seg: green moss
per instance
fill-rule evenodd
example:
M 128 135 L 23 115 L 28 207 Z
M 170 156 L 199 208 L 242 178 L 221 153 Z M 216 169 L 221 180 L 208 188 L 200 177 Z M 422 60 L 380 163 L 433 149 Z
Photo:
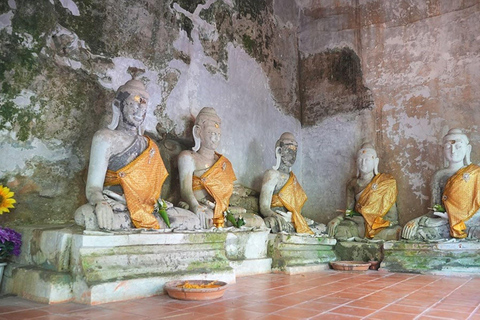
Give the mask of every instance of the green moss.
M 256 51 L 256 46 L 257 48 L 255 41 L 248 35 L 244 34 L 242 37 L 242 40 L 243 46 L 247 52 L 248 53 L 251 55 Z
M 242 16 L 246 17 L 250 17 L 255 20 L 256 20 L 260 19 L 259 23 L 260 22 L 264 21 L 261 19 L 262 11 L 265 11 L 267 6 L 267 1 L 265 0 L 236 0 L 235 3 L 235 8 L 239 13 Z
M 17 8 L 14 16 L 12 20 L 12 27 L 14 32 L 25 33 L 31 34 L 36 41 L 43 40 L 44 43 L 44 35 L 50 33 L 56 26 L 58 14 L 55 11 L 54 7 L 49 0 L 39 0 L 35 1 L 27 0 L 16 0 Z
M 6 13 L 10 11 L 11 10 L 9 4 L 8 6 L 8 1 L 2 1 L 4 2 L 0 2 L 0 14 Z
M 197 7 L 197 6 L 201 4 L 205 4 L 205 0 L 176 0 L 171 2 L 171 6 L 173 9 L 173 4 L 176 3 L 182 8 L 187 11 L 191 13 L 193 13 Z M 189 38 L 192 39 L 191 36 L 191 32 L 193 29 L 193 24 L 191 20 L 187 17 L 182 14 L 181 13 L 178 22 L 181 28 L 182 29 L 186 31 Z
M 57 1 L 55 1 L 55 9 L 59 14 L 58 20 L 62 26 L 73 31 L 78 35 L 80 39 L 85 40 L 93 51 L 98 53 L 106 51 L 106 47 L 104 33 L 104 24 L 106 20 L 106 8 L 107 4 L 105 1 L 97 0 L 83 0 L 81 1 L 77 1 L 76 3 L 81 14 L 80 16 L 73 16 L 69 10 L 65 8 Z

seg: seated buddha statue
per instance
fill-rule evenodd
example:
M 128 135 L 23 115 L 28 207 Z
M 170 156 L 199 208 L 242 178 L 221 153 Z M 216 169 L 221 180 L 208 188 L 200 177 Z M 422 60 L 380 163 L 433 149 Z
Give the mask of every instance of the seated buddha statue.
M 307 197 L 291 168 L 294 164 L 296 160 L 297 150 L 298 145 L 293 134 L 289 132 L 285 132 L 280 137 L 275 146 L 275 153 L 277 162 L 275 166 L 264 173 L 260 195 L 260 211 L 264 219 L 266 226 L 271 229 L 272 233 L 284 232 L 291 233 L 298 233 L 315 234 L 310 227 L 317 224 L 313 221 L 302 216 L 301 211 L 307 199 Z
M 472 147 L 468 138 L 461 129 L 451 129 L 443 138 L 444 159 L 446 166 L 435 173 L 433 177 L 431 186 L 432 194 L 432 213 L 410 220 L 403 228 L 402 237 L 406 239 L 417 240 L 435 240 L 447 238 L 467 238 L 480 239 L 480 166 L 471 163 L 470 156 Z
M 133 79 L 120 86 L 116 93 L 113 105 L 113 119 L 108 128 L 101 129 L 95 133 L 92 142 L 86 187 L 86 196 L 88 203 L 77 209 L 75 213 L 75 221 L 89 230 L 103 229 L 108 230 L 115 230 L 137 228 L 158 229 L 166 225 L 165 220 L 155 213 L 155 205 L 160 197 L 162 186 L 168 175 L 156 143 L 150 138 L 143 134 L 143 125 L 147 110 L 149 95 L 141 81 Z M 200 228 L 200 220 L 189 211 L 169 205 L 167 211 L 171 228 L 190 229 Z
M 236 179 L 231 163 L 226 157 L 220 154 L 215 151 L 220 142 L 221 134 L 221 121 L 214 108 L 206 107 L 201 109 L 195 120 L 193 128 L 193 136 L 195 141 L 195 145 L 192 150 L 184 150 L 179 154 L 178 161 L 180 188 L 182 200 L 186 202 L 190 210 L 199 216 L 203 228 L 218 227 L 224 227 L 224 214 L 228 207 L 230 198 L 233 192 L 233 183 Z
M 398 240 L 402 228 L 398 224 L 398 216 L 396 204 L 397 190 L 396 181 L 391 175 L 378 172 L 379 159 L 373 146 L 367 143 L 362 145 L 361 149 L 358 151 L 356 160 L 357 168 L 357 176 L 352 179 L 347 185 L 346 191 L 347 203 L 345 214 L 340 215 L 329 222 L 327 227 L 329 236 L 341 239 L 356 237 L 385 240 Z

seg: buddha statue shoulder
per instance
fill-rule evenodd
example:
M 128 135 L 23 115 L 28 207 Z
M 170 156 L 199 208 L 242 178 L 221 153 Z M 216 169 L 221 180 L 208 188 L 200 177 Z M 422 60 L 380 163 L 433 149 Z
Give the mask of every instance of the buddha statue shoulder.
M 275 146 L 275 153 L 277 162 L 275 166 L 264 173 L 260 195 L 260 211 L 264 219 L 266 226 L 271 229 L 272 233 L 284 232 L 291 233 L 309 234 L 320 233 L 325 230 L 321 225 L 310 219 L 305 218 L 301 213 L 303 206 L 307 200 L 307 196 L 291 169 L 296 160 L 297 150 L 298 144 L 293 134 L 289 132 L 285 132 L 280 137 Z
M 465 238 L 480 239 L 480 166 L 471 163 L 470 156 L 472 148 L 467 137 L 461 129 L 451 129 L 443 138 L 443 155 L 446 166 L 435 173 L 432 179 L 431 186 L 432 193 L 431 198 L 431 207 L 433 211 L 427 214 L 409 221 L 403 228 L 402 237 L 411 240 L 435 240 L 447 238 Z
M 89 230 L 116 230 L 136 228 L 158 229 L 166 226 L 165 220 L 158 215 L 157 201 L 160 197 L 162 186 L 168 174 L 156 143 L 150 138 L 143 134 L 143 125 L 146 115 L 149 95 L 141 81 L 133 79 L 120 86 L 116 93 L 113 105 L 113 119 L 108 128 L 98 130 L 94 135 L 92 142 L 86 187 L 86 196 L 88 203 L 77 209 L 75 213 L 75 221 Z M 174 208 L 170 203 L 166 211 L 172 228 L 192 229 L 199 228 L 200 223 L 193 214 L 180 208 Z
M 357 169 L 357 175 L 347 184 L 346 191 L 347 203 L 345 213 L 331 220 L 328 225 L 328 230 L 329 236 L 341 239 L 356 237 L 372 239 L 391 240 L 396 240 L 400 237 L 401 228 L 398 224 L 398 215 L 396 203 L 397 191 L 396 180 L 389 174 L 379 173 L 378 170 L 379 159 L 375 149 L 370 143 L 364 144 L 357 153 L 356 161 Z

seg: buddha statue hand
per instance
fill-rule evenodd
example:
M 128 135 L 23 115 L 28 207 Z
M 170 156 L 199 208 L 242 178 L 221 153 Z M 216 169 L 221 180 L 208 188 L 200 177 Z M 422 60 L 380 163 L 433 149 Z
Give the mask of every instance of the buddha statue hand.
M 205 198 L 198 200 L 199 203 L 204 205 L 210 209 L 213 210 L 215 209 L 215 203 L 210 201 Z
M 190 206 L 188 205 L 189 204 L 183 201 L 180 201 L 177 206 L 183 209 L 188 210 L 190 209 Z
M 413 238 L 417 233 L 418 227 L 420 222 L 420 218 L 417 218 L 407 222 L 402 231 L 402 238 L 403 238 L 408 240 Z
M 328 233 L 329 237 L 333 237 L 335 236 L 338 225 L 344 220 L 344 216 L 340 215 L 330 221 L 327 226 Z
M 292 212 L 289 211 L 285 212 L 284 212 L 280 210 L 275 210 L 275 211 L 281 218 L 287 222 L 291 222 L 292 220 Z
M 112 208 L 108 203 L 107 201 L 99 201 L 95 206 L 95 213 L 97 217 L 98 225 L 101 229 L 104 229 L 109 230 L 113 229 L 113 216 L 114 214 Z
M 434 215 L 439 217 L 443 219 L 447 219 L 448 221 L 448 214 L 445 212 L 434 211 L 433 213 Z
M 213 210 L 208 207 L 200 204 L 195 212 L 200 220 L 200 224 L 201 228 L 206 229 L 207 229 L 213 226 Z

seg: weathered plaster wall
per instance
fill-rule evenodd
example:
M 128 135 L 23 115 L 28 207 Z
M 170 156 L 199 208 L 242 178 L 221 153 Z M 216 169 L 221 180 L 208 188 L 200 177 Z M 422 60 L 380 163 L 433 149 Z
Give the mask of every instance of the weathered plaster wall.
M 0 80 L 1 84 L 0 109 L 0 184 L 7 184 L 16 194 L 17 204 L 14 212 L 0 216 L 0 224 L 54 223 L 72 221 L 74 209 L 84 203 L 84 182 L 91 139 L 95 131 L 109 123 L 111 115 L 110 105 L 115 89 L 130 78 L 128 67 L 134 67 L 145 71 L 141 77 L 151 96 L 146 125 L 147 132 L 159 139 L 165 137 L 187 145 L 191 143 L 191 129 L 194 117 L 203 106 L 215 107 L 222 119 L 223 133 L 220 149 L 233 163 L 239 183 L 259 190 L 262 172 L 274 164 L 274 143 L 283 131 L 291 131 L 301 139 L 297 73 L 297 55 L 296 26 L 289 15 L 291 4 L 285 5 L 280 2 L 249 0 L 244 1 L 224 0 L 133 1 L 129 0 L 9 0 L 0 3 Z M 178 176 L 172 171 L 171 180 Z M 301 169 L 301 158 L 296 166 Z
M 310 149 L 311 140 L 321 141 L 329 137 L 334 139 L 336 146 L 330 149 L 327 142 L 313 144 L 312 149 L 320 151 L 322 147 L 330 151 L 328 157 L 304 154 L 304 174 L 308 174 L 308 168 L 320 168 L 326 183 L 320 181 L 317 192 L 310 196 L 310 200 L 318 199 L 318 210 L 325 221 L 331 218 L 335 209 L 344 207 L 344 192 L 332 182 L 344 183 L 355 172 L 354 163 L 346 150 L 353 156 L 363 138 L 374 140 L 381 160 L 380 171 L 392 173 L 397 179 L 399 189 L 398 202 L 401 224 L 424 213 L 430 205 L 430 176 L 443 165 L 440 141 L 449 128 L 463 127 L 469 135 L 473 149 L 472 160 L 478 164 L 480 160 L 480 137 L 478 125 L 480 114 L 480 92 L 477 87 L 480 79 L 480 39 L 478 32 L 480 17 L 480 1 L 422 1 L 418 0 L 386 1 L 359 0 L 327 2 L 297 1 L 301 11 L 299 38 L 299 46 L 303 59 L 337 48 L 350 47 L 360 58 L 364 86 L 369 89 L 373 98 L 373 107 L 370 112 L 366 109 L 361 113 L 339 110 L 338 114 L 304 131 L 304 149 Z M 351 120 L 341 125 L 346 118 Z

